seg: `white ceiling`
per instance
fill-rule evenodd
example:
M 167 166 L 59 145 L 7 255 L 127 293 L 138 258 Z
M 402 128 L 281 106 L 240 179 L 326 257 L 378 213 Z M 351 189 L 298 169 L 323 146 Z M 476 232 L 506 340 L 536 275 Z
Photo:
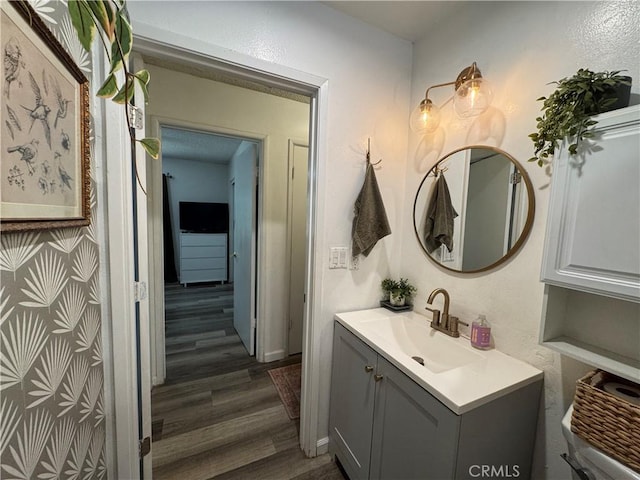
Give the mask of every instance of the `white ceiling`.
M 228 164 L 232 157 L 243 140 L 239 138 L 231 137 L 203 132 L 184 129 L 168 127 L 162 127 L 162 152 L 163 158 L 171 158 L 180 160 L 203 161 L 221 164 Z
M 424 36 L 431 27 L 463 7 L 465 2 L 452 1 L 323 1 L 322 3 L 345 14 L 411 42 L 415 42 Z M 228 163 L 242 141 L 241 139 L 177 128 L 162 127 L 162 154 L 164 158 L 170 158 L 212 162 L 222 164 Z
M 324 4 L 371 25 L 386 31 L 396 36 L 412 42 L 420 40 L 430 29 L 444 19 L 464 7 L 466 2 L 449 0 L 448 1 L 343 1 L 323 1 Z

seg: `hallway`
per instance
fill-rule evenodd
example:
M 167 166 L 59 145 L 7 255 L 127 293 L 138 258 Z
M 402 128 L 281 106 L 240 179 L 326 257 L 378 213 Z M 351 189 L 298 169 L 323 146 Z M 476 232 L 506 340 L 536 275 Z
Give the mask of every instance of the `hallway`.
M 176 284 L 165 286 L 167 378 L 165 385 L 153 388 L 152 395 L 153 445 L 153 478 L 190 480 L 255 478 L 281 480 L 290 479 L 317 479 L 342 480 L 343 476 L 327 454 L 308 460 L 299 447 L 299 419 L 293 421 L 288 417 L 267 370 L 301 361 L 300 355 L 263 365 L 248 355 L 233 327 L 233 285 L 192 285 L 186 288 Z

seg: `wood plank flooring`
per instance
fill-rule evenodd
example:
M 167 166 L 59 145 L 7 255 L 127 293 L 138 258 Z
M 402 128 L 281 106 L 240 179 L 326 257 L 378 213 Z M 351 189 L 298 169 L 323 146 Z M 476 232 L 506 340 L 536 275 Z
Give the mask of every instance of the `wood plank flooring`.
M 290 420 L 266 370 L 302 361 L 300 355 L 292 356 L 281 361 L 262 364 L 249 356 L 233 327 L 233 285 L 196 284 L 185 288 L 177 284 L 165 286 L 167 379 L 165 384 L 152 390 L 153 441 L 153 479 L 207 480 L 212 479 L 311 480 L 315 479 L 341 480 L 345 478 L 328 454 L 311 459 L 305 457 L 299 446 L 299 420 Z

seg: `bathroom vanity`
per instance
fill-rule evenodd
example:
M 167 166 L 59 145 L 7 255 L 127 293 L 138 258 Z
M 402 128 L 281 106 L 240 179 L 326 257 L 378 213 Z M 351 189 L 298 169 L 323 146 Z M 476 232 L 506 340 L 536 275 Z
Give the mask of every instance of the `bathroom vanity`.
M 372 309 L 335 315 L 334 342 L 331 393 L 329 449 L 341 464 L 351 479 L 456 479 L 479 478 L 482 472 L 492 471 L 494 476 L 529 478 L 542 382 L 542 371 L 495 350 L 481 351 L 470 348 L 468 339 L 450 337 L 429 328 L 429 318 L 414 312 L 392 313 L 384 309 Z

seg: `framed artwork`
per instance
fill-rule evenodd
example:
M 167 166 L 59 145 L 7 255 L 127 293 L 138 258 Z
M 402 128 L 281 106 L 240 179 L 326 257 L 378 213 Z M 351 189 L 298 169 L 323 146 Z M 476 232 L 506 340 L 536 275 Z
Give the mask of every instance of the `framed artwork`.
M 84 226 L 90 223 L 89 191 L 90 187 L 89 104 L 88 81 L 68 54 L 33 10 L 26 2 L 1 2 L 1 32 L 0 33 L 3 59 L 0 138 L 0 231 L 16 231 Z

